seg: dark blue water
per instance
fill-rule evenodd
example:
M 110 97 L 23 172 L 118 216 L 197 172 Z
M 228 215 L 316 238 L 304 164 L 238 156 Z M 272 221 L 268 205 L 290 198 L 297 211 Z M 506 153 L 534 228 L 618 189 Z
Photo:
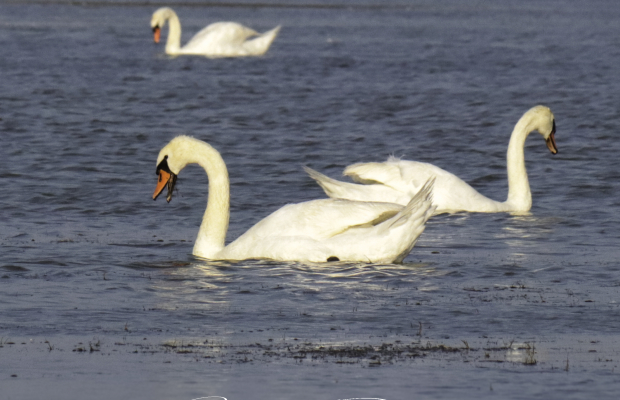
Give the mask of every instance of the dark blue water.
M 153 42 L 148 20 L 156 7 L 129 2 L 41 3 L 16 2 L 0 4 L 0 186 L 0 383 L 5 398 L 150 398 L 188 399 L 218 395 L 229 399 L 468 398 L 614 398 L 620 386 L 619 170 L 620 92 L 620 6 L 611 1 L 584 2 L 563 0 L 548 2 L 343 2 L 347 8 L 320 1 L 321 7 L 269 7 L 219 7 L 175 6 L 183 27 L 183 43 L 209 22 L 235 20 L 262 32 L 281 23 L 283 29 L 265 57 L 241 59 L 169 58 Z M 302 170 L 304 164 L 336 178 L 351 162 L 382 161 L 390 155 L 430 162 L 457 174 L 487 196 L 501 201 L 506 198 L 505 154 L 510 132 L 521 115 L 535 104 L 549 105 L 556 117 L 559 154 L 553 157 L 537 134 L 526 143 L 526 160 L 533 197 L 531 216 L 460 214 L 435 216 L 403 265 L 310 265 L 257 261 L 235 263 L 207 262 L 190 255 L 205 205 L 208 182 L 202 169 L 190 166 L 180 174 L 173 202 L 152 201 L 157 153 L 172 137 L 184 133 L 206 141 L 223 153 L 231 178 L 231 219 L 229 241 L 284 204 L 324 197 L 322 192 Z

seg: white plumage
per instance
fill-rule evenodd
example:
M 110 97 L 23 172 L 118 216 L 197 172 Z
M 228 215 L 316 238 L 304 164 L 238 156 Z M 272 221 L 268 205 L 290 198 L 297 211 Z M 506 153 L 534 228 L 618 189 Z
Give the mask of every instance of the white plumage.
M 413 161 L 406 161 L 391 157 L 385 162 L 353 164 L 345 168 L 344 174 L 351 177 L 356 183 L 343 182 L 328 177 L 309 168 L 305 168 L 310 176 L 317 181 L 329 197 L 363 201 L 391 202 L 405 205 L 416 194 L 428 179 L 435 178 L 433 193 L 433 203 L 436 207 L 435 214 L 460 211 L 477 212 L 528 212 L 532 204 L 531 193 L 525 166 L 524 150 L 525 140 L 532 131 L 538 131 L 546 141 L 548 149 L 554 154 L 558 153 L 555 142 L 555 119 L 549 108 L 544 106 L 536 106 L 526 112 L 517 123 L 512 133 L 507 152 L 507 170 L 509 191 L 507 200 L 503 202 L 494 201 L 484 196 L 455 175 L 431 164 Z
M 200 55 L 210 57 L 228 57 L 259 56 L 265 54 L 280 30 L 280 26 L 261 34 L 236 22 L 217 22 L 209 25 L 198 32 L 185 46 L 181 47 L 181 26 L 178 16 L 171 8 L 163 7 L 154 12 L 151 21 L 155 42 L 159 42 L 161 30 L 168 20 L 169 26 L 169 31 L 165 49 L 168 55 Z
M 210 259 L 227 259 L 234 260 L 267 258 L 275 260 L 321 262 L 332 261 L 391 262 L 401 262 L 408 254 L 415 244 L 433 210 L 431 202 L 432 181 L 426 183 L 405 207 L 390 203 L 362 202 L 338 199 L 324 199 L 286 205 L 260 221 L 228 246 L 224 245 L 229 219 L 229 182 L 227 169 L 219 153 L 205 142 L 186 136 L 178 136 L 160 151 L 157 161 L 158 185 L 153 197 L 156 198 L 168 185 L 168 201 L 171 197 L 177 175 L 187 164 L 197 163 L 206 170 L 209 180 L 208 203 L 193 251 L 194 255 Z

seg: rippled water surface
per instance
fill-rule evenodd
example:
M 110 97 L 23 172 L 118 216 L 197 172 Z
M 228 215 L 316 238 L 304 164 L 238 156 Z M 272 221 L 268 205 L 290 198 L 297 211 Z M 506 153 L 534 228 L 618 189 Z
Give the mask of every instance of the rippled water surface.
M 137 2 L 30 3 L 18 1 L 0 4 L 0 187 L 0 384 L 4 398 L 182 399 L 221 395 L 229 399 L 462 398 L 615 398 L 620 388 L 619 140 L 620 124 L 620 7 L 616 1 L 474 2 L 341 2 L 347 7 L 303 6 L 303 2 L 256 7 L 210 7 L 176 4 L 186 41 L 209 21 L 234 20 L 264 31 L 281 23 L 282 31 L 265 57 L 242 59 L 169 58 L 153 42 L 148 20 L 156 7 Z M 227 161 L 231 182 L 230 241 L 283 204 L 324 197 L 322 192 L 302 170 L 304 164 L 336 178 L 352 162 L 384 160 L 389 154 L 433 163 L 457 174 L 484 194 L 501 201 L 506 197 L 505 154 L 510 132 L 521 115 L 535 104 L 549 105 L 556 117 L 559 154 L 552 156 L 537 133 L 526 141 L 526 160 L 534 201 L 530 215 L 460 213 L 434 217 L 403 265 L 330 264 L 310 265 L 264 261 L 206 262 L 190 255 L 209 187 L 203 169 L 190 166 L 180 174 L 172 203 L 150 200 L 156 182 L 155 163 L 159 149 L 177 134 L 188 134 L 213 144 Z

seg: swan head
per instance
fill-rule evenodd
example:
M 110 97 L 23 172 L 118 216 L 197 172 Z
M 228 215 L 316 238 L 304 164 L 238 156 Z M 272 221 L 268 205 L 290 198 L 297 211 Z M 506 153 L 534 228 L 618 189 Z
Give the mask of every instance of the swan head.
M 173 10 L 167 7 L 162 7 L 154 12 L 152 16 L 150 25 L 153 31 L 154 37 L 154 42 L 159 43 L 161 35 L 161 30 L 164 26 L 166 22 L 174 12 Z
M 157 162 L 156 173 L 158 176 L 158 182 L 153 197 L 154 201 L 163 192 L 164 188 L 168 188 L 166 197 L 167 203 L 171 201 L 172 196 L 177 177 L 181 170 L 188 164 L 190 159 L 188 156 L 197 143 L 194 142 L 201 142 L 196 139 L 186 136 L 178 136 L 169 142 L 166 146 L 162 148 L 158 156 Z
M 557 154 L 558 151 L 555 140 L 556 125 L 554 115 L 548 107 L 540 105 L 534 107 L 527 112 L 523 117 L 529 117 L 531 130 L 536 130 L 542 135 L 546 142 L 547 147 L 552 154 Z

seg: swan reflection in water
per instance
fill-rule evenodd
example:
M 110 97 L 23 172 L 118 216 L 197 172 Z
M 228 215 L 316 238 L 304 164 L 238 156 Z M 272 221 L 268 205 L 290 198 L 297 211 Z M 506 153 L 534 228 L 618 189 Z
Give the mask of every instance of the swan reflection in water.
M 158 298 L 153 307 L 160 310 L 190 310 L 190 314 L 198 316 L 215 313 L 224 316 L 241 309 L 272 313 L 282 310 L 287 313 L 294 312 L 295 305 L 290 303 L 290 299 L 301 299 L 305 296 L 312 296 L 317 305 L 335 300 L 349 302 L 352 293 L 361 293 L 365 297 L 376 297 L 391 296 L 393 288 L 403 288 L 399 294 L 435 291 L 440 289 L 435 278 L 440 279 L 450 270 L 439 270 L 426 263 L 382 264 L 352 263 L 339 262 L 333 263 L 305 263 L 264 260 L 223 261 L 195 258 L 182 263 L 169 262 L 162 265 L 160 277 L 151 281 L 149 292 Z M 270 307 L 265 298 L 271 299 L 277 306 Z M 256 303 L 253 296 L 261 296 L 261 304 Z
M 531 214 L 522 214 L 520 215 L 511 215 L 507 218 L 505 223 L 502 228 L 502 233 L 498 234 L 497 238 L 502 240 L 511 247 L 516 249 L 521 248 L 531 248 L 540 249 L 540 241 L 548 241 L 552 238 L 555 226 L 560 222 L 560 218 L 556 217 L 541 217 Z M 549 253 L 545 254 L 553 254 L 553 246 L 548 246 Z

